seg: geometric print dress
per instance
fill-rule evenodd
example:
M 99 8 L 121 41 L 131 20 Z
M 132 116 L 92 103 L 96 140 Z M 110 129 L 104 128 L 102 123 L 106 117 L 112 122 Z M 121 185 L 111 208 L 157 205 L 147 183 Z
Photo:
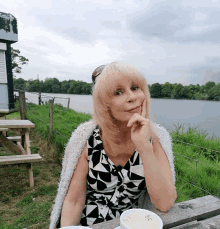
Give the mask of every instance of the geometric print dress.
M 127 209 L 138 207 L 138 200 L 143 190 L 146 190 L 146 185 L 145 181 L 143 164 L 140 156 L 137 150 L 132 155 L 124 167 L 115 165 L 108 157 L 104 150 L 102 141 L 100 135 L 98 125 L 87 141 L 88 153 L 88 162 L 89 166 L 87 178 L 87 191 L 85 205 L 81 216 L 80 225 L 87 226 L 106 221 L 119 217 Z

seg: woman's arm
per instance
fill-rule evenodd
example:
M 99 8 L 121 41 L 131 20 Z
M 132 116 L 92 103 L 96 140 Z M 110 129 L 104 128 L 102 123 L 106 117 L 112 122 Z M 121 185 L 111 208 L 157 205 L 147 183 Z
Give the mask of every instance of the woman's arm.
M 87 181 L 88 165 L 87 157 L 88 153 L 88 149 L 86 143 L 80 157 L 77 165 L 72 177 L 67 194 L 64 200 L 61 218 L 61 227 L 72 225 L 78 225 L 80 222 L 83 209 L 85 204 L 86 196 L 86 185 Z
M 147 188 L 151 201 L 155 207 L 164 212 L 168 211 L 174 204 L 177 197 L 176 189 L 174 183 L 172 176 L 171 170 L 169 164 L 166 154 L 161 146 L 159 142 L 155 141 L 153 147 L 148 143 L 139 147 L 138 151 L 140 154 L 143 164 L 144 168 L 145 178 Z

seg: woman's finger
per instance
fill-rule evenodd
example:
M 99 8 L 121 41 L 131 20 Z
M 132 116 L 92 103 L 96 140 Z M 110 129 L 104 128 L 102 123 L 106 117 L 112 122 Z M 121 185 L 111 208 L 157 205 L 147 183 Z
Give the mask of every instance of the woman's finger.
M 143 102 L 142 109 L 141 117 L 142 115 L 145 119 L 146 113 L 146 98 Z
M 127 127 L 128 126 L 129 127 L 136 123 L 137 124 L 142 125 L 147 124 L 147 119 L 145 119 L 141 116 L 137 116 L 139 117 L 133 117 L 133 119 L 129 120 Z
M 142 121 L 141 118 L 143 118 L 143 117 L 136 113 L 130 118 L 130 119 L 127 125 L 128 127 L 132 125 L 133 125 L 134 122 L 138 121 Z

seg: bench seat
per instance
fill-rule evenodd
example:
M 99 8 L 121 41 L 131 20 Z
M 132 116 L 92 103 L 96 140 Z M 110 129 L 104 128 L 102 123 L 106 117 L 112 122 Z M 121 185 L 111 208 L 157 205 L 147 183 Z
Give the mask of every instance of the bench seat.
M 38 154 L 33 154 L 29 155 L 21 155 L 5 156 L 0 156 L 0 165 L 11 164 L 29 163 L 33 162 L 37 162 L 42 161 L 42 157 Z
M 17 141 L 21 142 L 21 136 L 13 136 L 11 137 L 6 137 L 10 140 L 13 141 Z

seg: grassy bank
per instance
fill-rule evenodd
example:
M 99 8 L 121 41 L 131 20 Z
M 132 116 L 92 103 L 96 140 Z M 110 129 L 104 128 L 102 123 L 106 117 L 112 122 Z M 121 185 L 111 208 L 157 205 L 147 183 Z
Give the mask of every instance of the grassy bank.
M 48 105 L 39 106 L 32 104 L 27 104 L 27 109 L 28 119 L 35 124 L 35 128 L 30 131 L 31 149 L 31 153 L 38 153 L 42 156 L 44 160 L 38 163 L 33 163 L 34 180 L 35 184 L 34 188 L 29 188 L 29 180 L 26 167 L 25 165 L 10 165 L 0 166 L 0 229 L 21 229 L 25 228 L 30 229 L 37 229 L 48 228 L 51 210 L 56 194 L 58 182 L 60 177 L 61 167 L 60 163 L 65 146 L 73 130 L 81 123 L 90 120 L 91 116 L 70 110 L 58 105 L 54 105 L 54 133 L 50 144 L 47 142 L 49 118 Z M 216 196 L 220 196 L 220 179 L 220 170 L 212 167 L 220 168 L 220 155 L 214 152 L 193 146 L 188 146 L 173 140 L 173 150 L 175 158 L 176 184 L 178 195 L 177 203 L 187 200 L 203 196 L 210 194 L 200 189 L 206 190 Z M 181 133 L 181 127 L 177 127 L 177 130 L 171 134 L 172 138 L 202 147 L 220 151 L 220 139 L 217 140 L 205 139 L 205 136 L 190 128 L 186 134 Z M 0 156 L 13 154 L 0 147 Z M 7 119 L 14 119 L 20 117 L 19 113 L 15 113 L 7 116 Z M 18 135 L 17 133 L 9 131 L 8 136 Z M 198 160 L 203 163 L 197 163 L 193 160 Z

